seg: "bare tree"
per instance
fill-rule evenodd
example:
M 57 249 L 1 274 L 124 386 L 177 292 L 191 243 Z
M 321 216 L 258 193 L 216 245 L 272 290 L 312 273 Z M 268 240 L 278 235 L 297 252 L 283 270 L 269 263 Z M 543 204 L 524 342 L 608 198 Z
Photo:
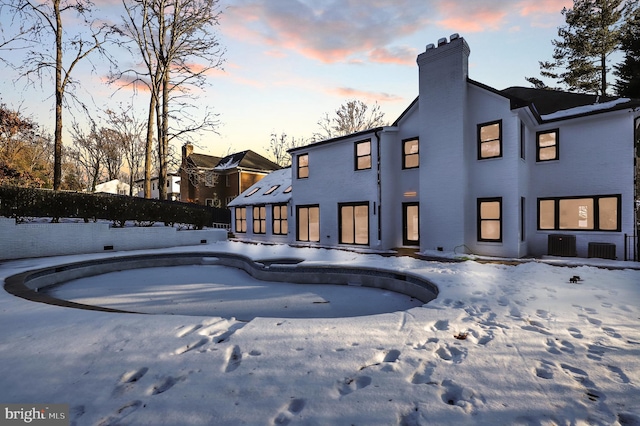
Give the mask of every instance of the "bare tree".
M 95 123 L 92 124 L 92 128 L 89 132 L 85 132 L 79 124 L 73 123 L 71 132 L 73 145 L 68 154 L 77 167 L 81 172 L 80 180 L 86 189 L 93 192 L 96 186 L 105 175 L 104 162 L 104 152 L 101 145 L 102 141 Z
M 189 86 L 203 87 L 206 83 L 206 72 L 221 67 L 223 51 L 213 30 L 219 21 L 218 0 L 123 0 L 126 13 L 123 32 L 137 46 L 137 52 L 144 64 L 144 70 L 133 69 L 122 71 L 117 77 L 134 74 L 133 82 L 140 82 L 146 85 L 150 92 L 145 168 L 145 196 L 151 196 L 147 189 L 150 178 L 152 130 L 155 122 L 158 152 L 160 199 L 166 199 L 166 181 L 168 168 L 169 144 L 172 139 L 188 137 L 189 133 L 204 130 L 214 130 L 217 125 L 216 115 L 206 112 L 203 119 L 195 120 L 188 113 L 189 100 L 194 100 L 189 94 Z M 171 127 L 170 119 L 179 124 Z
M 309 144 L 310 140 L 303 138 L 296 138 L 292 136 L 290 138 L 284 131 L 280 134 L 272 133 L 269 145 L 266 149 L 267 151 L 273 158 L 275 163 L 282 167 L 288 167 L 291 163 L 291 157 L 288 150 Z
M 137 120 L 131 106 L 124 108 L 121 106 L 120 111 L 106 110 L 108 126 L 115 133 L 118 140 L 117 144 L 123 152 L 124 159 L 128 169 L 128 179 L 130 188 L 129 195 L 133 195 L 134 182 L 140 177 L 140 172 L 145 155 L 145 141 L 143 137 L 145 124 Z
M 380 111 L 380 106 L 376 103 L 371 107 L 359 100 L 350 100 L 340 106 L 335 112 L 335 116 L 331 116 L 327 113 L 317 122 L 323 132 L 314 134 L 314 139 L 318 140 L 323 139 L 328 139 L 346 135 L 360 131 L 386 125 L 384 118 L 384 113 Z
M 0 13 L 9 12 L 15 21 L 26 22 L 30 24 L 21 24 L 18 33 L 20 39 L 28 49 L 25 60 L 18 68 L 22 77 L 26 78 L 28 82 L 42 81 L 46 73 L 53 71 L 55 84 L 54 94 L 55 98 L 54 160 L 53 181 L 53 189 L 60 189 L 62 181 L 62 145 L 63 107 L 66 95 L 73 95 L 69 89 L 77 83 L 72 77 L 74 70 L 78 63 L 97 51 L 106 55 L 105 44 L 116 29 L 92 18 L 93 6 L 92 0 L 50 0 L 37 3 L 31 0 L 1 0 Z M 79 19 L 82 23 L 79 33 L 70 33 L 65 25 L 73 20 L 76 24 Z M 64 61 L 68 53 L 71 60 Z

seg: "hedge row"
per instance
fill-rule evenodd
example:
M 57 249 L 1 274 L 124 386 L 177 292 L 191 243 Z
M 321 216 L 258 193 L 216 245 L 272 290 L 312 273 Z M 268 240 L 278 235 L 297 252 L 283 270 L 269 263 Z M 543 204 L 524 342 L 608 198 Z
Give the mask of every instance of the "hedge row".
M 106 194 L 83 193 L 8 186 L 0 186 L 0 215 L 18 219 L 28 217 L 43 217 L 52 218 L 55 223 L 61 218 L 81 218 L 86 221 L 100 219 L 113 221 L 115 226 L 124 226 L 126 221 L 133 221 L 137 223 L 163 223 L 167 225 L 180 224 L 189 225 L 199 229 L 210 227 L 215 223 L 229 224 L 231 219 L 230 210 L 179 202 L 152 200 L 135 197 Z

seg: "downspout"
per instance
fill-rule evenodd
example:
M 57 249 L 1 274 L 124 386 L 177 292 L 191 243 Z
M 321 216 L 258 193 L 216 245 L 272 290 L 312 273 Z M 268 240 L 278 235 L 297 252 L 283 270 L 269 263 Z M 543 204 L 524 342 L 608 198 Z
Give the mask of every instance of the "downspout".
M 377 146 L 377 200 L 378 231 L 378 238 L 377 236 L 378 244 L 378 248 L 380 248 L 381 242 L 381 226 L 382 222 L 381 217 L 381 162 L 380 158 L 381 150 L 381 142 L 379 134 L 380 130 L 376 130 L 374 133 L 376 137 L 377 142 L 376 146 Z M 376 213 L 374 206 L 374 214 Z

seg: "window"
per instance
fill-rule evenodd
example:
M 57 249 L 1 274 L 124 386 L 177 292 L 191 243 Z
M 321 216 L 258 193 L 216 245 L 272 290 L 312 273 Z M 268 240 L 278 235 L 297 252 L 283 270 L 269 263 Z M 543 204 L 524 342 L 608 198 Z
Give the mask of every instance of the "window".
M 537 132 L 536 137 L 536 161 L 541 162 L 545 161 L 558 160 L 559 158 L 559 129 L 555 129 L 549 131 Z
M 298 179 L 308 178 L 309 174 L 309 169 L 308 154 L 302 154 L 297 157 L 297 175 Z
M 266 191 L 263 195 L 268 195 L 273 193 L 280 185 L 273 185 L 271 188 Z
M 613 231 L 620 231 L 620 212 L 621 195 L 607 195 L 601 196 L 571 197 L 542 199 L 538 199 L 538 230 Z
M 229 175 L 225 175 L 225 183 L 226 187 L 230 187 L 230 182 Z
M 478 125 L 478 159 L 484 159 L 500 157 L 502 156 L 502 129 L 501 131 L 502 120 Z
M 419 203 L 403 203 L 403 245 L 419 245 Z
M 260 187 L 256 187 L 247 194 L 246 193 L 245 197 L 248 197 L 253 195 L 260 190 Z
M 286 204 L 281 204 L 279 205 L 274 205 L 272 208 L 272 218 L 273 222 L 272 231 L 274 235 L 288 235 L 288 225 L 287 216 L 288 210 Z
M 371 169 L 371 143 L 370 139 L 365 141 L 357 142 L 355 145 L 355 170 L 360 170 Z
M 297 241 L 320 242 L 319 227 L 319 206 L 315 205 L 316 206 L 297 206 Z
M 266 206 L 253 206 L 253 234 L 266 234 Z
M 403 141 L 403 158 L 402 169 L 408 169 L 415 168 L 419 167 L 419 141 L 417 137 L 412 139 L 408 139 Z
M 502 242 L 502 211 L 501 206 L 502 202 L 502 198 L 485 198 L 483 199 L 478 199 L 478 241 Z
M 291 185 L 287 187 L 283 192 L 284 193 L 290 193 L 292 191 L 292 187 Z
M 235 231 L 238 233 L 246 233 L 247 229 L 246 222 L 246 207 L 236 207 L 235 210 Z
M 340 236 L 339 242 L 342 244 L 369 245 L 369 205 L 366 201 L 365 203 L 359 203 L 339 204 L 340 228 L 339 232 Z

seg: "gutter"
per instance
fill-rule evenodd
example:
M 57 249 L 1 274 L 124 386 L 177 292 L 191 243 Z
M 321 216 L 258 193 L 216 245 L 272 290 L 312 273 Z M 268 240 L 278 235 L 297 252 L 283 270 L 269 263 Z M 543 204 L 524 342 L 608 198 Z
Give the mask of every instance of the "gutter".
M 377 204 L 378 228 L 378 235 L 377 239 L 379 248 L 381 243 L 381 227 L 382 223 L 381 216 L 381 159 L 381 141 L 379 133 L 382 129 L 380 128 L 374 131 L 377 142 L 376 146 L 377 146 Z M 376 208 L 374 205 L 374 214 L 376 214 Z

